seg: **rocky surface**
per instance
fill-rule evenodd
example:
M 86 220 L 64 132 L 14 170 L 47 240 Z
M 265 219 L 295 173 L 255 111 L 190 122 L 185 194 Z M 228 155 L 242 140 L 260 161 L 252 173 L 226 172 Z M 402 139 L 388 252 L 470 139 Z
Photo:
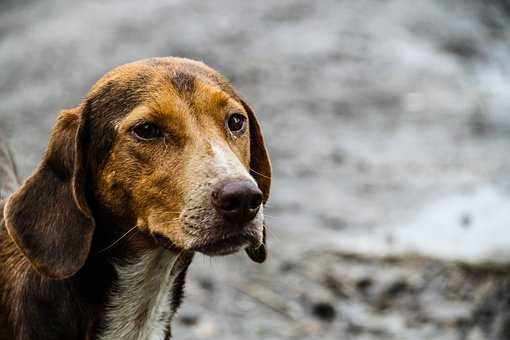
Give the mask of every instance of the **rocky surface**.
M 404 0 L 312 1 L 298 0 L 267 1 L 127 0 L 74 2 L 61 0 L 0 2 L 0 127 L 10 141 L 22 178 L 30 173 L 43 151 L 57 111 L 77 104 L 91 85 L 110 67 L 144 57 L 174 55 L 203 60 L 228 76 L 255 108 L 265 129 L 275 169 L 273 194 L 268 211 L 272 257 L 266 265 L 256 266 L 241 255 L 218 259 L 200 257 L 193 263 L 185 305 L 176 320 L 176 339 L 337 339 L 342 336 L 349 339 L 506 339 L 506 269 L 510 233 L 506 227 L 510 194 L 510 157 L 506 157 L 510 145 L 509 6 L 504 0 L 469 0 L 413 2 Z

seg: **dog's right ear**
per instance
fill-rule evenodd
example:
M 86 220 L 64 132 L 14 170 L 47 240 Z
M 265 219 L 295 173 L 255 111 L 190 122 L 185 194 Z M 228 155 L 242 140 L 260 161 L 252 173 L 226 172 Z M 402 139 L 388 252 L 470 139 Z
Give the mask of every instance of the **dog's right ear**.
M 84 265 L 89 253 L 95 224 L 85 197 L 85 173 L 83 155 L 85 132 L 85 121 L 81 106 L 61 113 L 53 130 L 45 156 L 32 176 L 28 178 L 18 191 L 11 195 L 4 209 L 5 223 L 8 232 L 19 248 L 39 273 L 51 278 L 62 279 L 72 276 Z
M 241 103 L 249 116 L 250 132 L 250 153 L 251 157 L 250 166 L 250 172 L 257 183 L 263 194 L 263 204 L 264 206 L 269 198 L 271 183 L 271 165 L 267 149 L 266 148 L 261 128 L 252 109 L 245 101 L 241 100 Z M 246 252 L 250 259 L 257 263 L 263 263 L 267 258 L 268 254 L 266 236 L 267 225 L 264 220 L 263 231 L 263 237 L 262 244 L 257 247 L 250 247 L 246 248 Z

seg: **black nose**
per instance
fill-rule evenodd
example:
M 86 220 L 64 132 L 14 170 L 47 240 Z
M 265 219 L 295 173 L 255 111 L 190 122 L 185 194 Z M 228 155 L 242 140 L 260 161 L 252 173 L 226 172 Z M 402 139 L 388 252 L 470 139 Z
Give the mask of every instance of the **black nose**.
M 259 210 L 262 202 L 262 193 L 254 182 L 247 180 L 235 180 L 233 181 L 222 182 L 214 191 L 212 195 L 212 200 L 215 207 L 220 214 L 227 220 L 232 223 L 241 224 L 248 222 L 254 218 Z

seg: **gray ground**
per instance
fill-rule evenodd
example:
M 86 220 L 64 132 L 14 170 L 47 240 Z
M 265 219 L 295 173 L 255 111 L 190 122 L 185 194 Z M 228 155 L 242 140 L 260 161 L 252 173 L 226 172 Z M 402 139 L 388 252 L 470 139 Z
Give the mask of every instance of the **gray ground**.
M 10 140 L 22 177 L 29 175 L 43 151 L 51 127 L 59 110 L 76 105 L 95 81 L 113 66 L 145 57 L 175 55 L 203 60 L 228 76 L 255 108 L 265 129 L 276 173 L 269 211 L 271 257 L 267 265 L 253 265 L 242 255 L 218 259 L 198 257 L 193 265 L 184 306 L 177 319 L 174 336 L 178 339 L 467 339 L 487 339 L 493 324 L 505 325 L 505 318 L 493 310 L 505 307 L 503 297 L 495 304 L 486 298 L 506 276 L 497 271 L 476 271 L 440 261 L 413 259 L 370 259 L 335 248 L 336 242 L 354 233 L 368 237 L 385 226 L 410 223 L 425 206 L 451 195 L 466 195 L 489 187 L 505 200 L 510 198 L 510 162 L 507 156 L 510 143 L 510 84 L 508 4 L 502 1 L 407 1 L 403 0 L 243 1 L 124 0 L 112 1 L 10 1 L 0 2 L 0 127 Z M 483 224 L 483 217 L 472 222 L 468 210 L 459 217 L 460 225 Z M 427 241 L 442 237 L 434 232 Z

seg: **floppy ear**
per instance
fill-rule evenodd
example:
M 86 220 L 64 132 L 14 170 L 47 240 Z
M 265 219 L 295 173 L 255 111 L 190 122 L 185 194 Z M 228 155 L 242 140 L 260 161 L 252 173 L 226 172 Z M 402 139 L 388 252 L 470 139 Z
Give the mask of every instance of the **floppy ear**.
M 249 117 L 250 141 L 250 152 L 251 156 L 250 165 L 250 173 L 256 181 L 263 194 L 263 203 L 266 203 L 270 195 L 271 179 L 271 165 L 261 128 L 252 109 L 242 99 L 241 102 Z
M 81 107 L 61 112 L 53 131 L 46 153 L 33 175 L 10 197 L 4 209 L 5 223 L 8 232 L 19 248 L 39 273 L 52 278 L 62 279 L 72 276 L 82 267 L 88 257 L 95 224 L 86 201 L 84 190 L 85 174 L 83 160 L 84 119 L 82 119 Z
M 261 128 L 257 120 L 253 111 L 245 101 L 241 100 L 243 106 L 249 116 L 250 142 L 250 152 L 251 156 L 250 163 L 250 173 L 254 178 L 263 194 L 263 204 L 265 205 L 270 195 L 271 177 L 271 165 Z M 257 248 L 250 247 L 246 249 L 247 254 L 254 262 L 261 263 L 265 261 L 267 257 L 266 236 L 266 225 L 264 221 L 263 232 L 263 243 Z

